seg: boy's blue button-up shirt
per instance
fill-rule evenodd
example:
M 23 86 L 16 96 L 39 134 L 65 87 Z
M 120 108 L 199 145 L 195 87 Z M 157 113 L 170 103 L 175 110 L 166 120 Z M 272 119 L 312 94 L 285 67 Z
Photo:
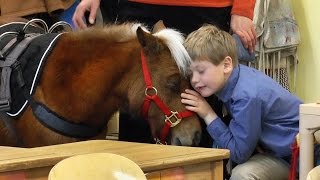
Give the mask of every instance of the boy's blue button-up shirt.
M 207 126 L 207 130 L 217 145 L 230 150 L 230 156 L 231 160 L 237 163 L 242 163 L 248 160 L 254 151 L 258 143 L 268 152 L 277 157 L 286 157 L 291 155 L 291 146 L 299 129 L 299 105 L 303 102 L 272 79 L 258 70 L 246 66 L 240 65 L 233 70 L 223 89 L 217 95 L 219 99 L 223 101 L 226 108 L 233 118 L 227 127 L 219 117 Z

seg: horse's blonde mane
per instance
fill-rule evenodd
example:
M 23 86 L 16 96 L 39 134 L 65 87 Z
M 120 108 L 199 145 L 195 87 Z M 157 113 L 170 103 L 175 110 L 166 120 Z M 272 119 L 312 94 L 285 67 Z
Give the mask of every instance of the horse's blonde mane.
M 90 38 L 95 37 L 99 38 L 104 37 L 116 42 L 124 42 L 129 41 L 135 38 L 136 38 L 136 31 L 138 27 L 142 27 L 146 32 L 149 32 L 142 24 L 138 23 L 124 23 L 122 24 L 107 24 L 102 27 L 95 27 L 89 28 L 80 32 L 82 38 Z
M 183 45 L 184 40 L 184 36 L 178 30 L 167 28 L 153 34 L 154 36 L 163 40 L 163 41 L 168 47 L 180 71 L 183 75 L 187 75 L 188 67 L 191 62 L 191 59 L 189 55 Z M 110 38 L 111 36 L 113 40 L 117 42 L 125 42 L 137 37 L 136 36 L 136 31 L 139 26 L 146 32 L 150 33 L 148 29 L 140 23 L 124 23 L 119 25 L 109 24 L 111 25 L 106 25 L 101 29 L 94 30 L 95 28 L 87 31 L 93 36 L 101 36 L 99 32 L 102 32 Z
M 170 50 L 173 57 L 174 58 L 181 73 L 186 76 L 188 71 L 188 67 L 191 62 L 191 59 L 188 53 L 183 45 L 184 40 L 184 36 L 180 32 L 173 29 L 166 28 L 168 29 L 164 29 L 154 34 L 154 36 L 155 36 L 163 40 L 166 44 Z
M 136 37 L 136 29 L 137 31 L 138 27 L 141 27 L 144 31 L 149 32 L 145 26 L 144 26 L 140 23 L 123 23 L 125 24 L 115 25 L 108 25 L 104 28 L 104 32 L 105 31 L 112 34 L 112 36 L 117 38 L 117 42 L 124 42 L 132 39 Z

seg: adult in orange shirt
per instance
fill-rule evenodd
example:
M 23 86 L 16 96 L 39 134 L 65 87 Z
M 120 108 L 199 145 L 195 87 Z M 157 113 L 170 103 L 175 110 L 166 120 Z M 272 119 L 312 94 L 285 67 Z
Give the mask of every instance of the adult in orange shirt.
M 90 12 L 88 19 L 90 24 L 94 23 L 97 11 L 100 5 L 104 6 L 101 10 L 107 12 L 109 20 L 122 22 L 127 21 L 139 21 L 151 26 L 160 19 L 163 20 L 166 26 L 175 28 L 188 35 L 192 31 L 197 29 L 204 23 L 208 23 L 213 24 L 226 31 L 232 30 L 230 31 L 239 35 L 243 44 L 251 52 L 253 52 L 256 41 L 256 34 L 252 19 L 254 10 L 255 0 L 172 0 L 110 0 L 106 1 L 96 0 L 82 0 L 78 6 L 74 14 L 73 19 L 75 26 L 79 28 L 86 28 L 87 26 L 83 18 L 86 11 Z

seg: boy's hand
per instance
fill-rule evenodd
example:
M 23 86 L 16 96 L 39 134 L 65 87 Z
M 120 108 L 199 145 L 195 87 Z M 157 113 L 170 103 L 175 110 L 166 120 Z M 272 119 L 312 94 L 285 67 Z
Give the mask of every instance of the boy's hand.
M 185 93 L 181 93 L 182 100 L 181 101 L 182 103 L 186 105 L 186 109 L 197 113 L 202 119 L 204 119 L 205 122 L 208 126 L 215 118 L 216 120 L 217 116 L 216 114 L 208 103 L 200 94 L 193 90 L 187 89 L 186 88 Z

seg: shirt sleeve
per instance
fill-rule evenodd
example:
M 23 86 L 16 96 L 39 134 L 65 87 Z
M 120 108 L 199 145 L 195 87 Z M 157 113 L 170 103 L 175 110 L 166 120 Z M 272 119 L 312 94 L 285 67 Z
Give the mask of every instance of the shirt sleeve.
M 234 0 L 231 13 L 233 16 L 233 14 L 247 17 L 251 19 L 253 19 L 255 3 L 255 0 Z
M 227 127 L 219 117 L 213 121 L 207 126 L 207 130 L 210 135 L 221 148 L 230 149 L 230 159 L 235 162 L 239 164 L 244 162 L 248 160 L 255 149 L 261 134 L 261 109 L 259 103 L 254 99 L 242 99 L 235 101 L 230 105 L 232 118 L 229 125 Z

